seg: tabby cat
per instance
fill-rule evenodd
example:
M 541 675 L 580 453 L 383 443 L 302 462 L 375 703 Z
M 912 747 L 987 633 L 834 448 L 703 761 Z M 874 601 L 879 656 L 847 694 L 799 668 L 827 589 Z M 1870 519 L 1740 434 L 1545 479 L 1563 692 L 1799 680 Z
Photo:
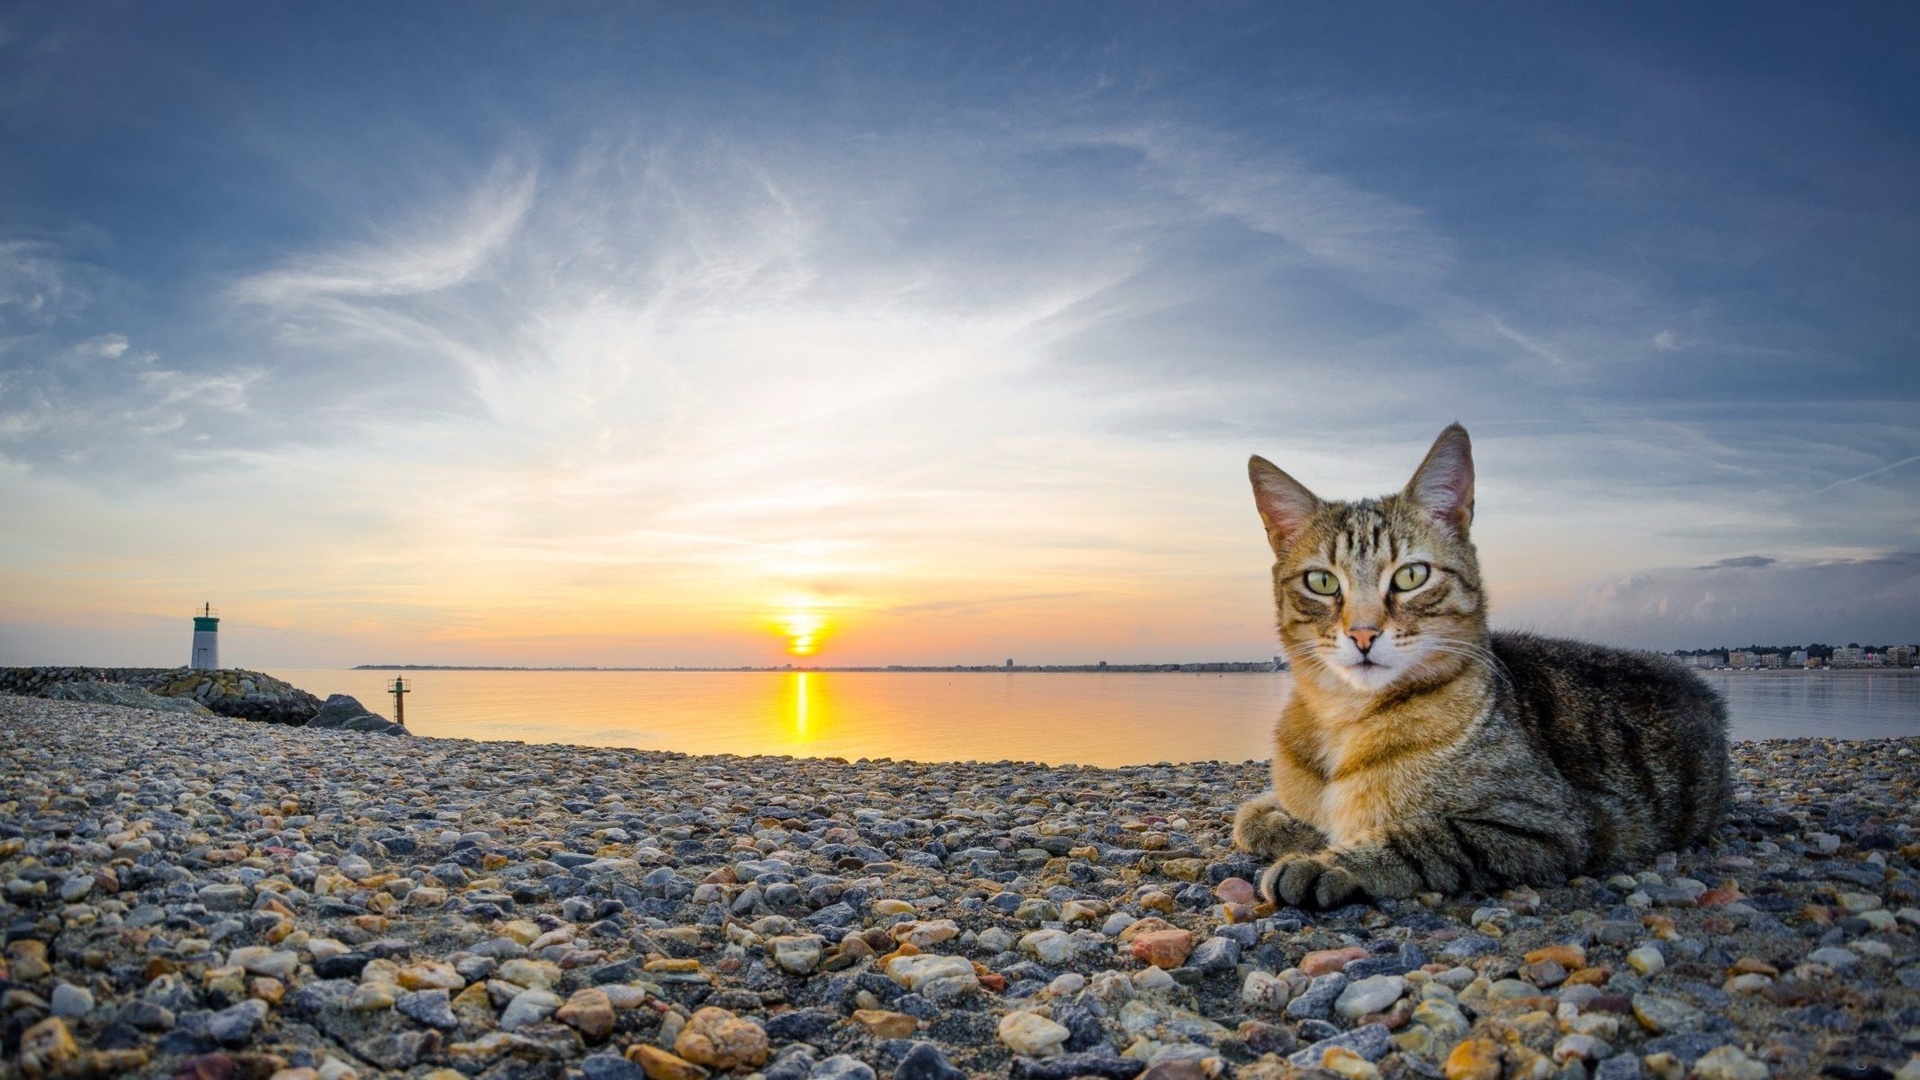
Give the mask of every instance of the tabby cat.
M 1475 500 L 1469 435 L 1456 423 L 1441 434 L 1403 492 L 1378 499 L 1327 503 L 1260 456 L 1249 462 L 1255 500 L 1276 558 L 1273 579 L 1279 635 L 1294 676 L 1294 691 L 1276 726 L 1272 790 L 1240 806 L 1234 826 L 1235 844 L 1273 862 L 1261 880 L 1261 892 L 1276 903 L 1330 907 L 1355 899 L 1553 883 L 1698 844 L 1717 827 L 1730 799 L 1725 706 L 1702 680 L 1665 657 L 1488 629 L 1486 596 L 1469 530 Z

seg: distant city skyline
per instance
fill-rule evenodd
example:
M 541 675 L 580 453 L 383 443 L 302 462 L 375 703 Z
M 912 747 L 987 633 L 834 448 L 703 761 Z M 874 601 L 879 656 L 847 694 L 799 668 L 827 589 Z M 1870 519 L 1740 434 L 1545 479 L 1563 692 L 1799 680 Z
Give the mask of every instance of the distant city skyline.
M 245 667 L 347 666 L 378 655 L 454 664 L 715 665 L 918 663 L 1011 655 L 1042 663 L 1272 655 L 1269 557 L 1246 484 L 1247 455 L 1265 456 L 1328 499 L 1395 491 L 1444 424 L 1465 423 L 1478 460 L 1476 538 L 1496 624 L 1670 652 L 1707 641 L 1915 637 L 1920 603 L 1920 83 L 1910 76 L 1920 8 L 1742 6 L 1298 9 L 1255 5 L 607 6 L 10 4 L 0 26 L 0 663 L 182 664 L 187 616 L 209 600 L 223 610 L 220 662 Z

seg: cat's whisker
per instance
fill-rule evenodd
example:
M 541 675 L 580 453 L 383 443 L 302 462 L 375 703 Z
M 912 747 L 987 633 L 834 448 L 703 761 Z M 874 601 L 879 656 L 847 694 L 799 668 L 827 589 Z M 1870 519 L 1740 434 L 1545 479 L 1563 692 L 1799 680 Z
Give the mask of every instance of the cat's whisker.
M 1441 640 L 1429 643 L 1423 651 L 1434 654 L 1459 656 L 1478 661 L 1487 666 L 1494 675 L 1512 687 L 1511 677 L 1505 665 L 1491 649 L 1473 643 Z

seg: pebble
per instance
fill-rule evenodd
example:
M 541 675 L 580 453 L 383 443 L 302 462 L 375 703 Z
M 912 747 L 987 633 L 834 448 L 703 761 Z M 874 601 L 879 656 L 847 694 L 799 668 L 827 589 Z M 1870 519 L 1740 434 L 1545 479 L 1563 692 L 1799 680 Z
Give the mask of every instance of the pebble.
M 1312 1067 L 1323 1062 L 1327 1052 L 1336 1048 L 1350 1052 L 1370 1062 L 1379 1060 L 1393 1049 L 1390 1032 L 1383 1024 L 1368 1024 L 1318 1041 L 1290 1055 L 1287 1060 L 1296 1066 Z
M 1057 977 L 1050 983 L 1047 989 L 1049 994 L 1056 997 L 1064 997 L 1077 993 L 1085 987 L 1086 981 L 1085 977 L 1075 972 L 1068 972 Z
M 1648 1030 L 1657 1033 L 1685 1032 L 1694 1030 L 1700 1025 L 1702 1018 L 1700 1011 L 1675 998 L 1645 993 L 1632 996 L 1632 1013 L 1640 1024 Z
M 781 969 L 790 973 L 804 975 L 814 970 L 819 964 L 823 955 L 824 941 L 817 935 L 777 936 L 768 941 L 768 950 L 775 962 Z
M 38 1077 L 61 1072 L 66 1064 L 79 1056 L 79 1048 L 62 1018 L 50 1017 L 27 1028 L 20 1037 L 16 1059 L 22 1071 L 29 1077 Z
M 854 1022 L 866 1028 L 875 1038 L 882 1039 L 906 1038 L 916 1033 L 920 1026 L 917 1018 L 905 1014 L 879 1009 L 863 1009 L 855 1009 L 852 1015 Z
M 621 1056 L 611 1053 L 597 1053 L 583 1059 L 580 1064 L 586 1080 L 644 1080 L 647 1074 L 643 1069 Z M 297 1080 L 276 1073 L 268 1080 Z
M 1462 1041 L 1449 1053 L 1444 1066 L 1445 1080 L 1500 1080 L 1502 1073 L 1501 1057 L 1499 1045 L 1487 1038 L 1475 1038 Z
M 1253 883 L 1238 877 L 1229 877 L 1220 882 L 1214 889 L 1215 896 L 1225 903 L 1253 905 L 1258 902 L 1257 892 Z
M 1068 1028 L 1048 1018 L 1034 1013 L 1017 1011 L 1009 1013 L 1000 1020 L 997 1028 L 1000 1041 L 1017 1054 L 1039 1057 L 1053 1054 L 1061 1048 L 1071 1034 Z
M 1360 1055 L 1342 1046 L 1331 1046 L 1323 1051 L 1320 1068 L 1349 1080 L 1378 1080 L 1382 1075 L 1377 1067 Z M 1208 1080 L 1203 1069 L 1194 1080 Z
M 1661 973 L 1666 967 L 1665 955 L 1653 944 L 1643 944 L 1630 951 L 1625 958 L 1627 965 L 1637 973 L 1646 978 L 1651 978 Z
M 1824 1060 L 1866 1076 L 1905 1068 L 1902 1013 L 1919 989 L 1920 763 L 1897 742 L 1740 743 L 1734 764 L 1743 799 L 1713 852 L 1680 852 L 1603 886 L 1589 880 L 1463 899 L 1436 895 L 1327 913 L 1255 908 L 1258 862 L 1227 848 L 1231 808 L 1266 782 L 1258 765 L 1206 764 L 1103 770 L 1016 765 L 696 758 L 612 749 L 393 738 L 367 756 L 365 735 L 172 714 L 159 723 L 115 706 L 0 697 L 0 791 L 0 902 L 6 905 L 5 1009 L 24 1061 L 65 1076 L 118 1071 L 310 1080 L 552 1066 L 600 1080 L 760 1071 L 770 1080 L 883 1074 L 925 1080 L 971 1075 L 1212 1077 L 1317 1052 L 1310 1065 L 1350 1080 L 1457 1074 L 1475 1064 L 1457 1048 L 1488 1039 L 1496 1074 L 1613 1080 L 1670 1073 L 1748 1079 Z M 1808 832 L 1840 838 L 1824 853 Z
M 236 911 L 245 907 L 250 893 L 248 887 L 242 884 L 215 883 L 204 886 L 197 891 L 197 901 L 211 911 Z
M 1290 998 L 1290 989 L 1287 983 L 1270 972 L 1256 968 L 1247 973 L 1243 980 L 1240 998 L 1243 1004 L 1252 1007 L 1273 1011 L 1284 1009 Z
M 575 991 L 553 1014 L 554 1019 L 575 1029 L 590 1043 L 604 1041 L 614 1028 L 617 1019 L 611 998 L 605 990 L 595 987 L 587 987 Z
M 1722 1045 L 1699 1057 L 1691 1067 L 1692 1075 L 1700 1080 L 1767 1080 L 1770 1074 L 1768 1067 L 1763 1063 L 1750 1059 L 1738 1049 L 1730 1045 Z
M 1157 967 L 1149 967 L 1134 974 L 1131 981 L 1133 986 L 1139 991 L 1146 992 L 1169 990 L 1179 985 L 1176 979 L 1164 969 Z
M 709 1006 L 695 1011 L 674 1041 L 674 1051 L 688 1062 L 720 1070 L 730 1070 L 744 1066 L 757 1066 L 766 1060 L 770 1046 L 763 1028 L 725 1009 Z
M 1233 938 L 1223 935 L 1204 940 L 1190 952 L 1185 961 L 1185 966 L 1196 972 L 1207 974 L 1233 971 L 1239 963 L 1242 952 L 1242 945 Z
M 550 991 L 542 988 L 527 988 L 514 995 L 501 1013 L 499 1023 L 501 1030 L 511 1032 L 547 1019 L 555 1013 L 562 1003 L 560 998 Z
M 397 1011 L 425 1025 L 445 1030 L 453 1030 L 459 1028 L 459 1021 L 452 1009 L 448 991 L 443 988 L 402 993 L 395 999 L 394 1006 Z
M 872 1067 L 850 1055 L 838 1054 L 827 1058 L 814 1065 L 809 1074 L 809 1080 L 877 1080 L 877 1074 Z
M 92 993 L 84 988 L 62 982 L 55 986 L 50 996 L 50 1011 L 53 1016 L 68 1019 L 83 1017 L 92 1011 L 94 1003 Z
M 1019 939 L 1018 947 L 1044 964 L 1056 966 L 1068 963 L 1079 952 L 1079 943 L 1066 931 L 1058 929 L 1044 929 L 1026 933 Z
M 1167 969 L 1180 967 L 1193 950 L 1193 933 L 1180 927 L 1162 930 L 1149 931 L 1134 938 L 1131 943 L 1132 955 L 1138 960 L 1158 968 Z
M 1298 964 L 1299 969 L 1308 976 L 1320 976 L 1338 971 L 1350 962 L 1365 958 L 1368 954 L 1364 948 L 1356 947 L 1346 947 L 1337 949 L 1319 950 L 1306 953 Z
M 626 1054 L 627 1059 L 640 1067 L 649 1080 L 706 1080 L 709 1074 L 706 1069 L 667 1051 L 645 1043 L 636 1043 L 628 1047 Z
M 1348 982 L 1345 976 L 1336 972 L 1315 977 L 1305 990 L 1291 1000 L 1285 1010 L 1287 1017 L 1298 1020 L 1304 1019 L 1327 1020 L 1334 1004 L 1347 988 Z
M 255 999 L 242 1002 L 215 1012 L 207 1019 L 207 1032 L 220 1043 L 229 1046 L 237 1046 L 245 1043 L 266 1019 L 270 1008 L 266 1002 Z
M 1561 1064 L 1574 1060 L 1591 1061 L 1607 1056 L 1611 1048 L 1605 1041 L 1588 1034 L 1574 1033 L 1563 1037 L 1554 1045 L 1552 1056 L 1555 1062 Z
M 901 1059 L 892 1076 L 892 1080 L 968 1080 L 968 1074 L 953 1065 L 935 1043 L 919 1042 L 914 1044 Z
M 453 965 L 437 961 L 425 961 L 404 967 L 397 973 L 396 982 L 402 987 L 413 990 L 440 989 L 457 992 L 465 986 L 467 981 Z
M 1839 972 L 1849 971 L 1860 962 L 1861 956 L 1856 952 L 1838 946 L 1828 946 L 1813 950 L 1805 958 L 1810 962 L 1823 965 Z
M 1593 1080 L 1641 1080 L 1643 1073 L 1641 1056 L 1629 1051 L 1624 1051 L 1607 1058 L 1594 1065 Z
M 948 1000 L 979 987 L 979 978 L 970 962 L 961 957 L 942 955 L 915 955 L 896 958 L 886 967 L 887 974 L 898 984 L 935 1000 Z
M 1407 983 L 1401 976 L 1375 975 L 1352 982 L 1341 991 L 1334 1004 L 1334 1010 L 1341 1018 L 1350 1022 L 1370 1014 L 1382 1012 L 1404 994 Z

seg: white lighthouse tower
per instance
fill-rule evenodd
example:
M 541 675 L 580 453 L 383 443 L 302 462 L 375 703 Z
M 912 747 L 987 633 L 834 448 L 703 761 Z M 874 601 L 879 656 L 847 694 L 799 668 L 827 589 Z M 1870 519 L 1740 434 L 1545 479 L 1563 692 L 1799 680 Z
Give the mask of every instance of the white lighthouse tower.
M 193 617 L 194 630 L 190 668 L 196 670 L 214 670 L 220 667 L 218 656 L 217 631 L 219 619 L 213 615 L 209 604 L 204 607 L 202 615 Z

